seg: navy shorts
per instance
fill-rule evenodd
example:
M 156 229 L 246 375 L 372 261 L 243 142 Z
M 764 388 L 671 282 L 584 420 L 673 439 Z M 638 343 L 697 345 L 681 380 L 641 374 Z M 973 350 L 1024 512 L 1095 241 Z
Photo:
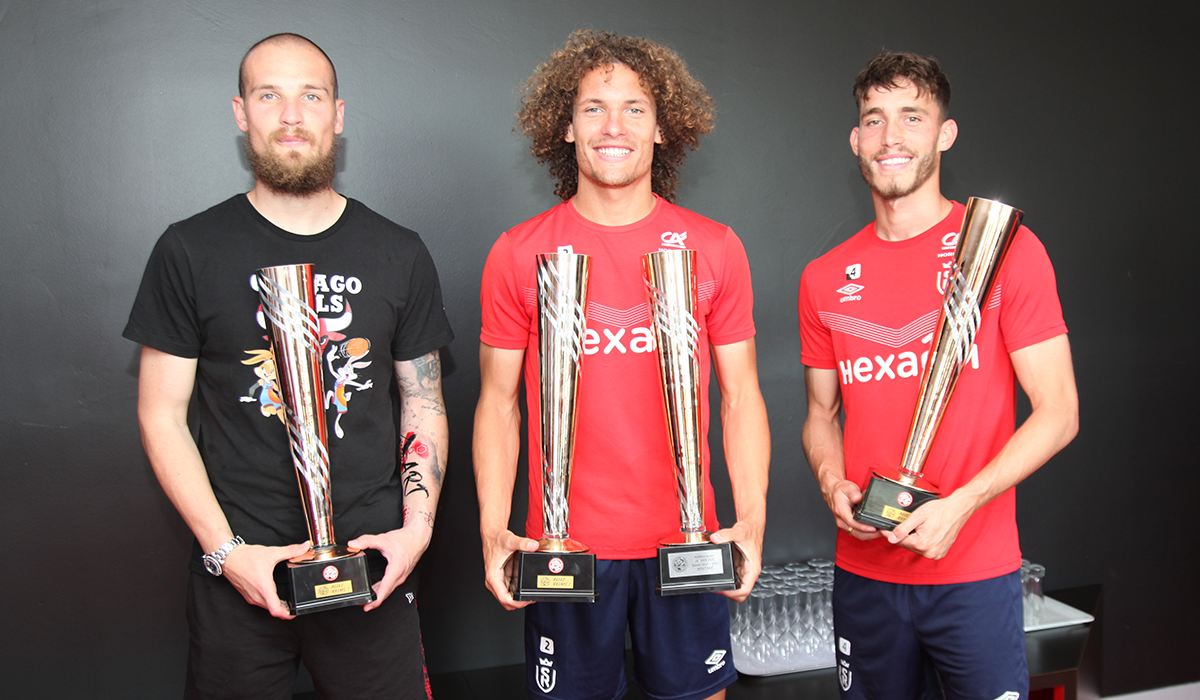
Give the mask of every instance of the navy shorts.
M 635 681 L 645 697 L 663 700 L 700 700 L 716 693 L 737 680 L 730 649 L 728 598 L 712 593 L 661 596 L 656 593 L 657 559 L 596 561 L 597 599 L 595 603 L 539 602 L 525 608 L 527 687 L 530 696 L 568 700 L 617 700 L 626 694 L 625 645 L 627 626 L 632 639 Z
M 1020 572 L 976 582 L 939 585 L 908 585 L 879 582 L 837 569 L 835 573 L 833 600 L 838 669 L 842 700 L 907 700 L 944 697 L 948 700 L 1020 700 L 1028 696 L 1029 680 L 1025 651 Z
M 192 571 L 189 585 L 187 610 L 190 638 L 185 697 L 189 700 L 213 699 L 230 700 L 291 700 L 300 659 L 311 673 L 318 696 L 329 699 L 389 698 L 411 700 L 428 700 L 430 695 L 415 601 L 406 581 L 377 609 L 365 613 L 359 605 L 298 616 L 292 620 L 278 620 L 261 608 L 249 604 L 226 579 Z M 372 583 L 378 575 L 372 570 Z

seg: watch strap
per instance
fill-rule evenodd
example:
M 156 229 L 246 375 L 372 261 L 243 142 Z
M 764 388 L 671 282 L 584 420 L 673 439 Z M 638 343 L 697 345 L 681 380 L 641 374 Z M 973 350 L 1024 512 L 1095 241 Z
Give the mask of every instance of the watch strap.
M 224 543 L 217 549 L 207 554 L 202 557 L 205 567 L 213 576 L 222 576 L 225 559 L 236 547 L 246 543 L 241 536 L 235 536 Z

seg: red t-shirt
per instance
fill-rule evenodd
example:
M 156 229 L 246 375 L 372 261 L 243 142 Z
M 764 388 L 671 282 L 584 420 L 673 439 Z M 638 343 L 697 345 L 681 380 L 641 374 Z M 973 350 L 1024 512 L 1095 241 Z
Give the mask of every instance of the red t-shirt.
M 872 224 L 806 267 L 800 283 L 799 308 L 803 363 L 809 367 L 837 370 L 845 413 L 844 442 L 847 477 L 865 490 L 872 469 L 899 467 L 918 392 L 920 379 L 937 321 L 965 207 L 956 202 L 949 216 L 919 236 L 896 242 L 879 239 Z M 925 464 L 924 476 L 946 496 L 967 482 L 997 454 L 1014 432 L 1016 381 L 1009 354 L 1066 332 L 1051 264 L 1040 241 L 1024 226 L 1017 232 L 982 313 L 981 325 Z M 1009 573 L 1020 567 L 1020 552 L 1015 516 L 1015 489 L 1009 489 L 970 517 L 945 559 L 934 561 L 879 539 L 864 542 L 840 532 L 836 564 L 850 572 L 880 581 L 911 584 L 937 584 L 976 581 Z
M 589 546 L 601 560 L 655 557 L 659 537 L 680 531 L 680 522 L 675 473 L 664 416 L 650 316 L 640 258 L 644 253 L 682 248 L 697 250 L 701 363 L 704 386 L 700 395 L 706 399 L 710 372 L 710 343 L 723 346 L 753 337 L 751 278 L 743 245 L 730 228 L 657 198 L 652 213 L 631 226 L 605 227 L 583 218 L 568 201 L 502 234 L 488 256 L 482 278 L 482 342 L 493 347 L 525 350 L 525 376 L 529 423 L 529 507 L 525 534 L 536 539 L 542 535 L 540 451 L 538 329 L 535 255 L 569 247 L 571 252 L 592 256 L 586 313 L 587 327 L 579 384 L 576 442 L 570 497 L 569 536 Z M 713 495 L 708 475 L 709 454 L 704 450 L 705 527 L 718 530 Z M 709 419 L 708 401 L 702 401 L 702 434 L 707 436 Z

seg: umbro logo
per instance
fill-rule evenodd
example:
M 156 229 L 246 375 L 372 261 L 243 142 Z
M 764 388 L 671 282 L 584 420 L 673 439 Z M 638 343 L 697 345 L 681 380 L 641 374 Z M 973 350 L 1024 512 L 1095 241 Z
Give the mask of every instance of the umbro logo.
M 725 663 L 726 650 L 718 649 L 713 651 L 704 663 L 708 666 L 707 672 L 711 674 L 723 667 Z
M 855 283 L 850 283 L 836 290 L 837 293 L 843 295 L 839 300 L 840 304 L 852 301 L 859 301 L 862 297 L 858 294 L 866 287 Z

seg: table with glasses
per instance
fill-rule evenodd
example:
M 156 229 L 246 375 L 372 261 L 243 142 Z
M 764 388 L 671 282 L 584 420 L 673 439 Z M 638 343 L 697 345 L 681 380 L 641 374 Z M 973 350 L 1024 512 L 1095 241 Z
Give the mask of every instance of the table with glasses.
M 831 596 L 833 587 L 833 562 L 825 559 L 814 559 L 804 562 L 764 566 L 759 579 L 746 601 L 741 603 L 731 603 L 731 631 L 735 667 L 743 674 L 766 676 L 834 666 L 835 662 Z
M 766 567 L 745 603 L 731 603 L 731 629 L 734 663 L 742 678 L 728 691 L 731 700 L 786 697 L 837 698 L 836 663 L 832 616 L 833 563 L 822 558 Z M 1027 655 L 1034 698 L 1046 697 L 1061 700 L 1096 697 L 1100 638 L 1096 622 L 1043 629 L 1047 604 L 1066 605 L 1099 619 L 1100 586 L 1093 585 L 1042 593 L 1043 567 L 1023 561 L 1022 576 L 1026 607 Z

